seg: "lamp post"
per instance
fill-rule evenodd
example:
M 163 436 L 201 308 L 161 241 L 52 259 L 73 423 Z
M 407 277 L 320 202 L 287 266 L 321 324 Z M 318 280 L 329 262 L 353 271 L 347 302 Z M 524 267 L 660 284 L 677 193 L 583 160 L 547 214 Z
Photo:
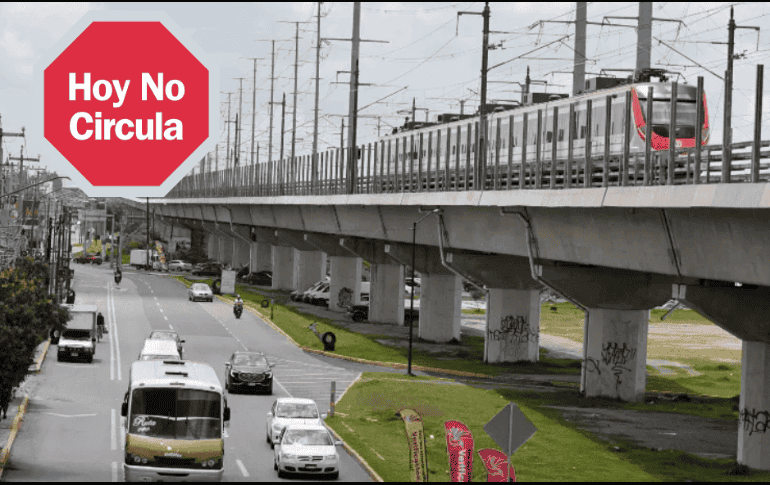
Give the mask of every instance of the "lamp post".
M 411 292 L 410 304 L 409 327 L 408 367 L 407 375 L 414 376 L 411 371 L 412 365 L 412 345 L 413 341 L 414 301 L 414 289 Z M 414 282 L 415 275 L 416 253 L 416 232 L 417 224 L 432 214 L 439 213 L 442 209 L 433 209 L 417 221 L 413 223 L 412 254 L 411 270 L 412 276 L 412 282 Z

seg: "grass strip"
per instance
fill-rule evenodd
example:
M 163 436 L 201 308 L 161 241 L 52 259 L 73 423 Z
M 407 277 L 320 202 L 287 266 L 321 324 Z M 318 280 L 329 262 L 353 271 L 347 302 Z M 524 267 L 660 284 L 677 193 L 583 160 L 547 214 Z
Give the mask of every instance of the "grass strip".
M 725 480 L 768 481 L 770 472 L 750 472 L 737 466 L 734 459 L 704 459 L 676 450 L 658 451 L 621 441 L 604 441 L 563 418 L 560 411 L 543 406 L 625 407 L 629 404 L 608 400 L 581 398 L 574 390 L 555 393 L 514 391 L 506 389 L 484 390 L 433 377 L 411 378 L 392 374 L 364 373 L 361 380 L 353 385 L 336 405 L 337 413 L 325 422 L 331 427 L 365 459 L 385 481 L 409 481 L 409 453 L 402 420 L 394 414 L 403 407 L 416 409 L 422 416 L 425 429 L 430 481 L 449 481 L 449 469 L 443 423 L 454 418 L 467 425 L 473 434 L 476 450 L 484 448 L 499 448 L 483 429 L 484 425 L 510 402 L 515 402 L 527 417 L 538 429 L 535 435 L 516 452 L 513 459 L 517 480 L 530 481 L 704 481 Z M 486 481 L 486 470 L 479 457 L 475 454 L 472 481 Z M 736 478 L 733 473 L 746 474 Z

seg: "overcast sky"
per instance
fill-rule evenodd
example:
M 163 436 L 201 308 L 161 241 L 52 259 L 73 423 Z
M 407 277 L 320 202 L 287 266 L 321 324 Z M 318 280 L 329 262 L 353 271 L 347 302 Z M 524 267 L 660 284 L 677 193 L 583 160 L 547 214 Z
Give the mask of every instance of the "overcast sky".
M 237 93 L 231 96 L 232 119 L 237 111 L 239 82 L 233 78 L 243 77 L 243 116 L 245 120 L 241 159 L 250 159 L 253 62 L 245 58 L 258 57 L 256 117 L 256 141 L 260 146 L 260 162 L 267 159 L 269 116 L 271 40 L 276 40 L 274 100 L 278 102 L 285 91 L 287 98 L 285 153 L 291 150 L 292 103 L 295 25 L 287 22 L 304 22 L 300 25 L 297 118 L 297 155 L 310 154 L 312 146 L 317 3 L 224 4 L 176 3 L 84 3 L 58 4 L 4 2 L 0 8 L 0 112 L 4 131 L 15 132 L 26 126 L 28 156 L 41 153 L 43 120 L 33 116 L 33 64 L 58 41 L 85 12 L 92 9 L 129 10 L 163 10 L 219 63 L 221 91 Z M 439 112 L 459 112 L 459 100 L 466 100 L 466 112 L 476 108 L 480 83 L 482 17 L 456 15 L 460 11 L 482 12 L 484 2 L 455 3 L 363 3 L 361 18 L 361 37 L 389 43 L 361 43 L 360 82 L 372 85 L 361 87 L 358 107 L 370 106 L 360 112 L 358 139 L 361 144 L 377 140 L 377 116 L 381 116 L 381 134 L 404 121 L 398 111 L 410 108 L 414 97 L 418 108 L 428 109 L 431 120 Z M 652 35 L 680 52 L 653 40 L 652 65 L 679 72 L 687 83 L 696 84 L 698 76 L 704 76 L 712 131 L 711 143 L 721 143 L 724 90 L 723 78 L 726 67 L 727 47 L 714 42 L 726 42 L 730 5 L 734 5 L 737 25 L 759 26 L 762 33 L 747 29 L 737 29 L 735 52 L 746 56 L 735 61 L 733 112 L 734 142 L 752 138 L 756 64 L 764 63 L 769 53 L 770 25 L 766 3 L 699 3 L 655 2 L 652 16 L 657 19 L 679 19 L 685 23 L 654 21 Z M 566 21 L 575 19 L 575 3 L 491 3 L 491 30 L 506 33 L 490 35 L 490 42 L 503 47 L 490 51 L 489 66 L 511 59 L 571 33 L 569 38 L 491 71 L 490 80 L 489 89 L 489 99 L 520 99 L 519 86 L 510 82 L 523 82 L 528 65 L 533 80 L 547 81 L 548 92 L 571 92 L 574 38 L 574 24 L 536 22 L 549 20 Z M 350 42 L 333 40 L 321 43 L 319 149 L 339 145 L 341 116 L 348 113 L 348 74 L 337 71 L 350 71 Z M 636 33 L 633 28 L 588 25 L 587 77 L 604 69 L 631 69 L 635 65 Z M 353 3 L 323 3 L 320 36 L 327 38 L 351 38 Z M 588 3 L 588 22 L 601 22 L 605 16 L 637 17 L 638 2 Z M 227 95 L 221 94 L 220 160 L 227 142 Z M 19 138 L 3 138 L 5 153 L 17 156 L 23 142 Z M 273 158 L 279 153 L 280 106 L 275 106 Z M 764 138 L 770 137 L 770 100 L 764 95 Z M 371 104 L 402 88 L 407 88 L 379 103 Z M 610 20 L 635 26 L 637 20 Z M 542 91 L 547 87 L 539 84 L 532 91 Z M 419 110 L 417 119 L 424 119 L 425 110 Z

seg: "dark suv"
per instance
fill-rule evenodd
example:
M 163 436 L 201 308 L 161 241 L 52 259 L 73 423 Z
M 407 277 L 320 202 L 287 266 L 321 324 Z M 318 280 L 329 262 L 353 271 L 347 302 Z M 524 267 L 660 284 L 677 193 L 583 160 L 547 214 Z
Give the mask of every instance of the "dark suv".
M 272 395 L 272 389 L 273 379 L 272 368 L 275 364 L 270 364 L 262 352 L 244 352 L 240 351 L 234 353 L 229 361 L 225 363 L 226 371 L 225 387 L 228 392 L 232 392 L 236 389 L 259 389 L 265 391 L 268 395 Z
M 222 270 L 222 265 L 218 263 L 205 263 L 193 270 L 192 274 L 196 276 L 221 276 Z

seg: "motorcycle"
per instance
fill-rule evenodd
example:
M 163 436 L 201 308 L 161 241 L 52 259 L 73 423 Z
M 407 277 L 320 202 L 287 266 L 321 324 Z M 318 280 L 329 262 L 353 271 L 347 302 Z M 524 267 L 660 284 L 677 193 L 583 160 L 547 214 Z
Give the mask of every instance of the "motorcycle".
M 238 320 L 241 316 L 243 311 L 243 303 L 241 303 L 235 302 L 233 310 L 235 315 Z

